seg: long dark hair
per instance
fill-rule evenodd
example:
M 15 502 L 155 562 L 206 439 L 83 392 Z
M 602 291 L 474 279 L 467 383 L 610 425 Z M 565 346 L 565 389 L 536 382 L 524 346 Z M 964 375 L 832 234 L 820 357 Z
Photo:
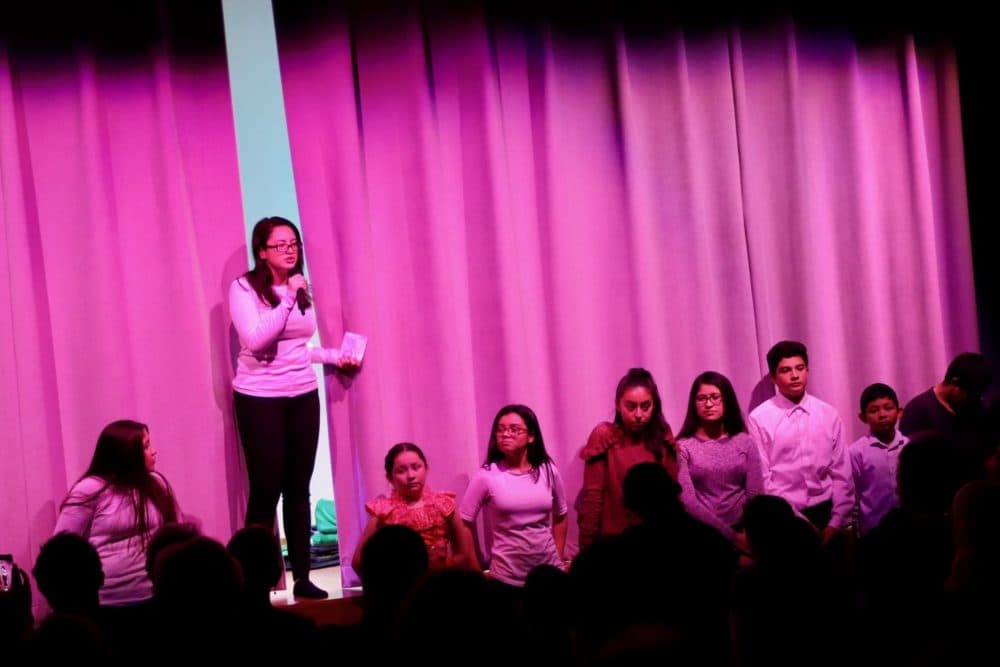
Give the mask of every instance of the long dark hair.
M 682 438 L 692 437 L 700 425 L 701 421 L 697 414 L 696 399 L 699 388 L 703 385 L 711 385 L 719 388 L 724 412 L 722 420 L 725 433 L 731 437 L 747 431 L 737 397 L 730 381 L 727 377 L 715 371 L 706 371 L 696 377 L 690 389 L 686 416 L 681 429 L 677 437 Z
M 653 407 L 649 422 L 638 435 L 638 438 L 653 455 L 657 462 L 662 462 L 665 448 L 670 446 L 667 440 L 670 433 L 670 428 L 663 414 L 661 397 L 652 374 L 644 368 L 632 368 L 621 378 L 617 386 L 615 396 L 615 423 L 624 431 L 624 423 L 618 408 L 619 403 L 625 392 L 634 387 L 641 387 L 646 389 L 653 398 Z
M 303 270 L 303 256 L 301 236 L 296 226 L 288 219 L 277 216 L 263 218 L 257 222 L 252 232 L 251 245 L 254 267 L 243 275 L 250 286 L 261 300 L 275 308 L 281 301 L 272 288 L 273 284 L 273 275 L 266 261 L 260 258 L 260 252 L 266 249 L 267 242 L 273 230 L 277 227 L 286 227 L 292 230 L 298 244 L 298 254 L 296 262 L 289 275 L 301 274 Z M 304 307 L 309 307 L 311 303 L 310 296 L 306 293 Z
M 177 505 L 170 485 L 162 475 L 146 470 L 143 440 L 149 428 L 144 424 L 130 420 L 118 420 L 107 425 L 100 434 L 90 465 L 80 479 L 93 476 L 104 480 L 104 485 L 89 497 L 76 501 L 69 501 L 69 494 L 60 507 L 88 504 L 110 487 L 113 492 L 128 496 L 134 509 L 135 521 L 133 525 L 134 532 L 139 538 L 145 551 L 151 533 L 147 507 L 150 501 L 165 523 L 171 523 L 177 521 Z
M 545 467 L 547 479 L 551 483 L 549 467 L 552 461 L 546 450 L 538 419 L 532 409 L 522 404 L 510 404 L 501 408 L 497 413 L 493 421 L 490 434 L 486 459 L 483 465 L 484 468 L 494 463 L 498 463 L 504 461 L 504 456 L 497 443 L 496 429 L 501 418 L 509 414 L 516 414 L 523 420 L 530 436 L 534 436 L 534 440 L 527 445 L 527 460 L 531 464 L 533 479 L 537 482 L 540 470 Z

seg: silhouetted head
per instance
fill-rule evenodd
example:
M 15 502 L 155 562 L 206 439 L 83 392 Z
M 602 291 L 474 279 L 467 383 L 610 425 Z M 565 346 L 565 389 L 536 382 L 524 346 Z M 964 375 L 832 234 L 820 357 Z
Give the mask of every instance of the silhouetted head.
M 46 599 L 54 612 L 71 612 L 81 614 L 92 614 L 99 607 L 99 590 L 103 585 L 105 577 L 100 558 L 94 546 L 81 536 L 66 531 L 52 537 L 43 545 L 33 568 L 33 573 L 39 590 Z
M 663 466 L 654 462 L 643 462 L 633 465 L 626 473 L 623 483 L 623 500 L 626 508 L 644 523 L 660 520 L 683 509 L 680 500 L 681 487 L 669 474 Z
M 172 523 L 161 526 L 152 536 L 147 547 L 145 569 L 151 581 L 155 581 L 156 575 L 156 564 L 159 557 L 166 548 L 186 542 L 200 535 L 200 532 L 195 524 L 187 522 Z
M 237 531 L 230 540 L 227 546 L 229 552 L 241 566 L 246 589 L 251 595 L 269 592 L 279 581 L 282 573 L 281 548 L 271 529 L 260 525 L 251 525 Z
M 378 529 L 363 546 L 360 574 L 366 597 L 401 599 L 412 586 L 419 576 L 427 570 L 429 562 L 427 549 L 420 535 L 408 527 L 400 525 L 387 525 Z

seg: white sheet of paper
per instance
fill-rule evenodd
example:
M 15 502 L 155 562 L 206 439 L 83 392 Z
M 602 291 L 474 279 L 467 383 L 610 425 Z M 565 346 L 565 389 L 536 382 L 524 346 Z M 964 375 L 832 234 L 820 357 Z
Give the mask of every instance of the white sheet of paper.
M 361 334 L 349 331 L 344 334 L 342 343 L 340 347 L 340 353 L 342 357 L 353 357 L 359 361 L 363 360 L 367 343 L 367 337 Z

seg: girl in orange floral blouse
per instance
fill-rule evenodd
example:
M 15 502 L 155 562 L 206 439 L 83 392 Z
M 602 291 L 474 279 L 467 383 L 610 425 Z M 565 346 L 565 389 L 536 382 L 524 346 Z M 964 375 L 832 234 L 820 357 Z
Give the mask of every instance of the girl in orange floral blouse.
M 381 495 L 365 504 L 370 517 L 354 553 L 352 565 L 355 571 L 360 571 L 363 545 L 378 529 L 386 525 L 404 525 L 416 531 L 422 538 L 428 550 L 429 561 L 431 568 L 458 567 L 479 569 L 471 534 L 456 512 L 455 493 L 432 491 L 425 486 L 427 463 L 425 455 L 417 445 L 403 441 L 393 446 L 385 457 L 386 476 L 393 488 L 390 496 Z

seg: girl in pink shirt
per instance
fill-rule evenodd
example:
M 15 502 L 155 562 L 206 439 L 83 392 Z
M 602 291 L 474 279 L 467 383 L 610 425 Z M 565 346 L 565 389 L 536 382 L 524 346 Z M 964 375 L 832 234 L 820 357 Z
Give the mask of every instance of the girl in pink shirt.
M 532 569 L 544 564 L 562 568 L 567 525 L 566 520 L 568 508 L 561 476 L 546 451 L 538 420 L 533 411 L 525 405 L 509 405 L 500 409 L 493 422 L 485 463 L 472 478 L 461 503 L 459 512 L 462 518 L 470 527 L 482 510 L 488 515 L 491 534 L 489 574 L 492 578 L 511 587 L 522 588 Z
M 131 605 L 152 597 L 152 586 L 146 570 L 146 553 L 151 535 L 163 524 L 176 521 L 179 512 L 171 487 L 165 478 L 155 471 L 156 451 L 151 444 L 147 425 L 129 420 L 119 420 L 108 425 L 100 434 L 91 463 L 85 473 L 72 487 L 61 505 L 54 533 L 69 532 L 82 536 L 94 546 L 100 558 L 105 579 L 99 594 L 101 604 L 115 606 Z

